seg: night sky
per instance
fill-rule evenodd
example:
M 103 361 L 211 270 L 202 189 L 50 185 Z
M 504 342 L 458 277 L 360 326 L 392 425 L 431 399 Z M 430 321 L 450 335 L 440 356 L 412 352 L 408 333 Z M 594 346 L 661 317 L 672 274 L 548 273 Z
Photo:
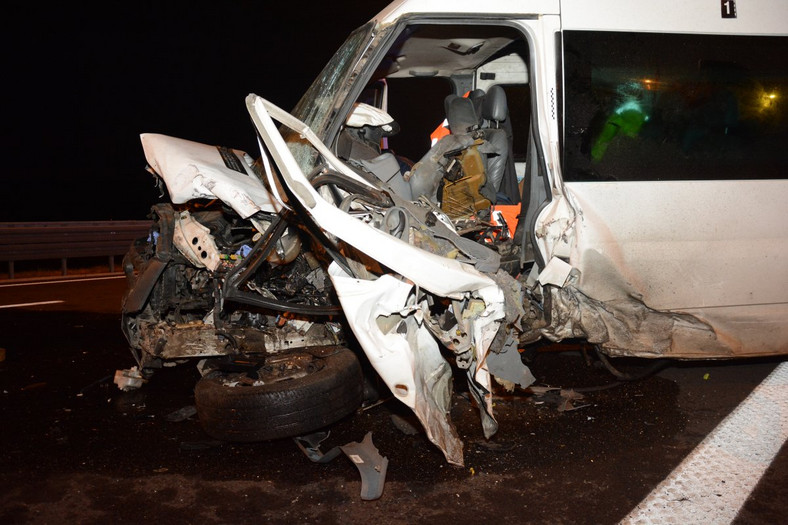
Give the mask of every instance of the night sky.
M 0 222 L 35 221 L 144 219 L 157 197 L 139 140 L 140 132 L 162 133 L 191 140 L 241 149 L 258 156 L 255 132 L 244 104 L 246 95 L 255 92 L 289 111 L 350 31 L 368 20 L 388 4 L 388 0 L 360 2 L 336 0 L 316 6 L 311 2 L 220 1 L 153 1 L 57 4 L 13 1 L 6 4 L 3 29 L 5 111 L 11 115 L 4 120 L 4 165 Z

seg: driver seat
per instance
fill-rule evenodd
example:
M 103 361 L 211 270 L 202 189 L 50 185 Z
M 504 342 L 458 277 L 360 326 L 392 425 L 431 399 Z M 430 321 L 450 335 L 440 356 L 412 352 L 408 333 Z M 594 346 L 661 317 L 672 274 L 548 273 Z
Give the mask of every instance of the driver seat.
M 452 218 L 471 215 L 477 210 L 488 208 L 491 204 L 489 200 L 480 194 L 479 189 L 486 181 L 484 160 L 480 148 L 485 144 L 480 129 L 482 121 L 475 102 L 468 98 L 450 94 L 444 100 L 447 122 L 451 133 L 438 140 L 406 176 L 414 197 L 424 196 L 433 202 L 441 204 L 441 208 Z

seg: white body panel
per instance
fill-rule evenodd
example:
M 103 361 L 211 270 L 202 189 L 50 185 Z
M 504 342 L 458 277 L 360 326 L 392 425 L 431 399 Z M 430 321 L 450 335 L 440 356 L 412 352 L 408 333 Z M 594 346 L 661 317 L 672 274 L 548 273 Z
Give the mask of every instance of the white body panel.
M 788 185 L 783 181 L 757 180 L 753 181 L 693 181 L 572 183 L 567 185 L 579 208 L 577 243 L 569 261 L 583 272 L 580 283 L 584 290 L 603 302 L 615 298 L 624 290 L 640 294 L 645 303 L 656 309 L 696 309 L 786 302 L 788 290 L 788 223 L 785 219 L 785 204 L 788 200 Z M 604 253 L 608 261 L 614 264 L 624 282 L 617 282 L 596 256 Z M 595 275 L 604 273 L 604 279 Z
M 741 0 L 736 2 L 736 18 L 722 18 L 721 13 L 721 2 L 717 0 L 670 0 L 655 2 L 620 0 L 591 1 L 585 0 L 561 0 L 562 28 L 581 30 L 724 34 L 731 33 L 756 35 L 777 34 L 786 34 L 786 24 L 788 20 L 788 3 L 782 0 Z
M 438 14 L 462 16 L 464 14 L 504 15 L 551 14 L 558 14 L 560 1 L 556 0 L 499 0 L 482 4 L 474 0 L 459 0 L 448 2 L 441 0 L 400 0 L 392 3 L 373 18 L 383 24 L 391 23 L 411 14 Z
M 150 133 L 140 135 L 148 165 L 160 175 L 166 184 L 172 202 L 178 204 L 187 202 L 194 199 L 211 199 L 218 198 L 229 205 L 245 219 L 259 211 L 275 213 L 280 209 L 263 184 L 253 173 L 251 167 L 252 159 L 246 153 L 239 150 L 231 150 L 237 161 L 234 169 L 229 168 L 216 147 L 173 137 Z
M 754 180 L 750 181 L 687 181 L 570 183 L 567 187 L 577 206 L 576 241 L 569 262 L 582 273 L 577 287 L 590 297 L 603 302 L 620 300 L 633 295 L 650 307 L 659 310 L 688 313 L 712 325 L 721 339 L 738 355 L 777 353 L 786 350 L 785 343 L 788 338 L 788 224 L 784 205 L 788 200 L 788 183 L 783 180 Z M 690 350 L 685 352 L 702 354 L 703 349 Z

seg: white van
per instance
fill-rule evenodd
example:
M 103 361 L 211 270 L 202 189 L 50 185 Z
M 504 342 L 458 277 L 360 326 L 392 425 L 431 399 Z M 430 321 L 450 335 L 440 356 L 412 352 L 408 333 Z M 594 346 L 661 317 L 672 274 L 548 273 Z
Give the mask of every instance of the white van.
M 585 339 L 606 356 L 700 359 L 774 355 L 788 352 L 788 8 L 783 0 L 634 2 L 629 0 L 512 0 L 468 1 L 403 0 L 395 2 L 350 35 L 290 115 L 256 94 L 246 101 L 261 140 L 262 155 L 255 165 L 272 197 L 268 206 L 298 218 L 320 236 L 332 261 L 327 269 L 348 324 L 373 366 L 397 398 L 412 408 L 450 463 L 463 463 L 462 444 L 448 417 L 452 367 L 465 370 L 488 438 L 498 429 L 492 411 L 492 383 L 526 387 L 534 380 L 520 353 L 539 340 Z M 255 202 L 255 194 L 240 186 L 220 197 L 236 210 Z M 176 201 L 175 185 L 162 174 Z

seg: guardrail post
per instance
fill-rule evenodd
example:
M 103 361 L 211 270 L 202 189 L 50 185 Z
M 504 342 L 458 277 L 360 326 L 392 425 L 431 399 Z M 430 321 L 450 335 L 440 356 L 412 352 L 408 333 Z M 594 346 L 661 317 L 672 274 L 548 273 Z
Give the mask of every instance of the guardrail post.
M 114 255 L 109 255 L 109 269 L 110 273 L 114 273 L 115 269 L 115 267 L 114 263 L 115 259 Z
M 68 258 L 65 257 L 61 258 L 61 272 L 62 276 L 66 276 L 67 274 L 67 259 Z

